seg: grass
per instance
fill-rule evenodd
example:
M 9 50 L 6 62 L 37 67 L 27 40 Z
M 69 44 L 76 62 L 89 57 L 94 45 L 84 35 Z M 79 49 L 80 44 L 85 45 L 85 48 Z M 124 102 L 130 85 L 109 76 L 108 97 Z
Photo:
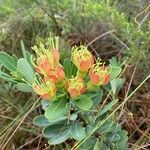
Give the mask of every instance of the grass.
M 37 97 L 33 95 L 25 94 L 18 92 L 13 85 L 3 81 L 1 81 L 0 88 L 0 127 L 1 125 L 0 134 L 0 149 L 34 149 L 32 148 L 41 149 L 53 149 L 45 143 L 48 142 L 41 136 L 41 130 L 33 125 L 32 121 L 37 112 L 39 105 L 37 101 Z M 0 19 L 3 19 L 0 23 L 0 50 L 5 51 L 11 54 L 14 53 L 20 56 L 21 54 L 20 45 L 20 41 L 23 40 L 27 48 L 31 51 L 30 48 L 40 37 L 44 39 L 48 36 L 50 32 L 54 31 L 54 24 L 51 17 L 47 16 L 45 10 L 45 3 L 39 6 L 29 0 L 22 1 L 21 3 L 17 0 L 4 0 L 0 2 L 2 9 L 0 9 Z M 136 70 L 132 69 L 133 63 L 133 61 L 125 65 L 122 75 L 127 78 L 125 87 L 125 98 L 120 98 L 121 103 L 110 115 L 107 119 L 112 115 L 119 111 L 120 120 L 118 119 L 129 132 L 129 145 L 131 150 L 148 149 L 150 138 L 148 125 L 143 126 L 144 122 L 148 124 L 149 120 L 148 116 L 143 118 L 141 122 L 137 122 L 135 118 L 139 119 L 143 117 L 136 115 L 141 111 L 147 113 L 147 109 L 144 110 L 145 106 L 150 104 L 146 102 L 146 98 L 141 98 L 141 93 L 137 91 L 141 88 L 144 92 L 143 95 L 149 91 L 149 86 L 150 70 L 149 72 L 150 58 L 149 52 L 148 47 L 141 47 L 141 51 L 144 53 L 145 57 L 141 59 L 138 56 L 134 64 L 138 63 Z M 71 16 L 65 20 L 69 25 L 63 24 L 62 26 L 65 33 L 62 37 L 62 46 L 64 51 L 61 58 L 68 57 L 70 52 L 66 52 L 65 49 L 69 48 L 69 43 L 66 47 L 66 41 L 72 43 L 88 43 L 90 49 L 97 53 L 94 55 L 101 56 L 106 60 L 113 55 L 117 55 L 119 59 L 122 59 L 126 48 L 130 53 L 131 49 L 126 40 L 116 34 L 116 31 L 107 29 L 105 27 L 105 22 L 100 23 L 102 29 L 106 29 L 101 33 L 90 21 L 89 26 L 85 26 L 88 21 L 88 18 L 81 26 L 82 18 L 78 18 L 79 20 L 72 22 Z M 135 2 L 136 1 L 128 2 L 123 0 L 115 2 L 112 0 L 119 12 L 123 12 L 128 16 L 128 20 L 133 21 L 138 21 L 137 31 L 140 27 L 146 34 L 147 30 L 149 13 L 150 12 L 146 10 L 149 9 L 148 1 L 146 0 Z M 81 141 L 77 142 L 72 149 L 76 149 L 80 145 L 89 137 L 93 134 L 94 131 L 106 121 L 100 123 L 90 134 Z M 140 103 L 140 110 L 134 110 L 139 108 L 136 100 L 140 101 L 144 101 L 143 108 Z M 55 19 L 59 25 L 65 22 L 60 22 L 60 19 Z M 138 40 L 136 44 L 140 44 L 140 39 Z M 90 29 L 95 32 L 87 32 Z M 70 34 L 75 37 L 69 38 Z M 148 39 L 143 41 L 148 43 Z M 114 49 L 118 52 L 114 54 Z M 140 137 L 136 137 L 136 134 L 140 135 Z M 18 13 L 17 11 L 21 11 L 23 13 Z M 54 5 L 54 1 L 50 2 Z M 46 7 L 47 11 L 51 13 Z M 55 7 L 59 10 L 58 6 Z M 141 15 L 139 14 L 144 11 Z M 70 28 L 70 23 L 71 25 L 71 31 Z M 106 48 L 109 47 L 109 50 Z
M 15 140 L 11 140 L 14 139 L 18 138 L 18 140 L 14 142 L 16 142 L 16 144 L 21 140 L 17 137 L 20 137 L 21 139 L 22 140 L 26 140 L 22 138 L 24 138 L 27 136 L 32 135 L 37 136 L 37 134 L 39 131 L 39 129 L 33 126 L 32 122 L 32 118 L 34 115 L 33 110 L 39 106 L 40 105 L 36 103 L 40 100 L 35 101 L 36 99 L 36 97 L 31 95 L 24 95 L 16 91 L 12 85 L 9 86 L 9 88 L 6 86 L 8 86 L 7 83 L 3 83 L 8 89 L 5 93 L 1 92 L 0 108 L 1 112 L 0 116 L 1 120 L 0 138 L 1 146 L 0 144 L 1 149 L 6 149 L 11 145 L 10 143 Z M 15 135 L 17 131 L 17 136 L 15 136 Z M 29 114 L 30 112 L 30 116 L 28 116 Z M 12 144 L 15 146 L 17 146 L 16 145 Z M 21 102 L 18 101 L 22 100 L 21 101 Z M 27 120 L 26 118 L 27 116 Z M 22 123 L 22 127 L 21 125 Z

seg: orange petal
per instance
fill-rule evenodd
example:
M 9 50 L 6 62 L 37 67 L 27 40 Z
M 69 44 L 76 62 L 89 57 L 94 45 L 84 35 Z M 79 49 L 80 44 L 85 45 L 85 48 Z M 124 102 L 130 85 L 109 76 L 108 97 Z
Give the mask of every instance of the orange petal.
M 71 88 L 69 92 L 71 97 L 74 98 L 78 97 L 79 95 L 79 93 L 77 89 L 73 88 L 72 89 Z
M 55 84 L 58 80 L 58 79 L 55 75 L 48 75 L 49 79 L 53 81 Z
M 87 87 L 83 87 L 80 91 L 81 95 L 82 94 L 85 92 L 86 88 Z
M 49 93 L 45 93 L 47 94 L 40 95 L 42 99 L 49 99 L 51 97 Z
M 61 67 L 57 67 L 55 71 L 56 71 L 58 78 L 62 79 L 62 81 L 65 77 L 65 74 L 63 68 Z
M 99 75 L 98 75 L 94 73 L 90 70 L 89 74 L 91 83 L 94 85 L 94 84 L 98 84 L 100 79 Z
M 88 71 L 88 70 L 91 66 L 91 64 L 89 60 L 85 61 L 81 61 L 79 70 L 84 72 Z

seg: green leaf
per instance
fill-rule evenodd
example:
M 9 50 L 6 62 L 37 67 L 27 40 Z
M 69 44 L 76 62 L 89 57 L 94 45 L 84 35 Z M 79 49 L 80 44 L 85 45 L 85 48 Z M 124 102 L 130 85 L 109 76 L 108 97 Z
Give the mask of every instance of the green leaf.
M 99 91 L 97 96 L 93 98 L 93 104 L 95 107 L 99 105 L 102 99 L 103 95 L 103 91 L 101 90 Z
M 29 51 L 26 51 L 26 60 L 30 63 L 31 67 L 35 68 L 32 66 L 32 59 L 33 55 L 30 54 Z
M 76 123 L 73 124 L 71 128 L 71 134 L 74 139 L 79 140 L 81 139 L 86 135 L 85 128 L 80 125 L 80 124 L 76 122 Z
M 93 104 L 91 98 L 88 97 L 84 95 L 82 95 L 78 98 L 80 99 L 74 100 L 72 101 L 81 109 L 85 110 L 89 110 L 90 108 Z
M 43 135 L 47 138 L 52 138 L 62 133 L 70 128 L 70 126 L 66 126 L 66 123 L 64 122 L 59 122 L 61 123 L 56 123 L 52 125 L 50 125 L 44 128 L 43 131 Z
M 80 145 L 79 150 L 93 150 L 93 148 L 96 142 L 96 138 L 91 136 L 92 137 L 90 137 L 86 140 L 83 142 L 84 143 Z
M 16 81 L 14 80 L 16 79 L 11 76 L 1 71 L 0 72 L 0 78 L 1 78 L 7 81 L 15 83 L 19 83 Z
M 110 76 L 111 80 L 112 80 L 118 77 L 118 76 L 121 72 L 122 68 L 121 70 L 121 67 L 116 66 L 112 66 L 111 69 Z
M 115 133 L 111 136 L 110 137 L 110 141 L 112 142 L 116 142 L 120 140 L 122 138 L 116 133 Z
M 43 115 L 39 115 L 35 117 L 33 121 L 33 124 L 40 127 L 45 127 L 49 125 L 51 125 L 51 121 L 50 123 L 49 120 Z
M 103 115 L 105 113 L 111 109 L 118 101 L 117 99 L 116 99 L 112 101 L 103 107 L 99 112 L 99 116 Z
M 18 83 L 16 86 L 18 90 L 22 91 L 23 92 L 27 92 L 34 93 L 34 92 L 33 88 L 29 85 L 25 83 Z
M 64 123 L 62 122 L 68 119 L 67 116 L 62 116 L 56 119 L 52 120 L 51 121 L 47 119 L 44 115 L 39 115 L 35 117 L 33 121 L 34 125 L 41 127 L 44 127 L 57 124 L 60 123 Z
M 23 56 L 27 61 L 25 46 L 24 45 L 24 43 L 21 39 L 21 48 Z
M 105 123 L 101 126 L 100 127 L 98 130 L 101 134 L 107 133 L 112 131 L 111 128 L 112 127 L 114 122 L 113 123 L 112 119 L 107 119 L 109 120 L 105 121 Z
M 71 61 L 72 66 L 71 64 L 72 72 L 72 76 L 74 76 L 75 77 L 77 73 L 78 69 Z
M 12 57 L 14 61 L 15 66 L 17 66 L 18 57 L 17 56 L 13 54 Z
M 110 82 L 112 91 L 113 91 L 113 94 L 117 94 L 120 89 L 123 85 L 125 80 L 123 79 L 115 79 Z
M 70 59 L 66 58 L 68 59 L 65 59 L 63 64 L 66 77 L 69 78 L 70 78 L 72 74 L 72 70 L 71 63 Z
M 86 95 L 88 97 L 93 98 L 97 96 L 98 96 L 98 91 L 85 91 L 87 92 L 83 95 Z
M 60 99 L 62 100 L 58 99 L 59 100 L 55 101 L 49 106 L 45 109 L 45 113 L 46 119 L 47 117 L 50 121 L 51 120 L 56 118 L 63 113 L 66 108 L 67 102 L 66 96 L 65 98 Z
M 70 129 L 69 129 L 65 131 L 56 136 L 51 137 L 48 142 L 51 146 L 52 145 L 60 144 L 66 141 L 70 136 Z
M 10 71 L 16 71 L 17 69 L 16 70 L 16 65 L 13 58 L 9 55 L 3 52 L 0 52 L 0 62 L 4 67 Z
M 17 68 L 20 73 L 25 77 L 25 79 L 31 83 L 33 82 L 34 78 L 34 71 L 31 66 L 26 59 L 22 58 L 18 60 L 17 64 Z
M 94 150 L 100 150 L 100 143 L 98 138 L 94 146 Z
M 111 66 L 116 66 L 120 67 L 121 66 L 120 61 L 119 63 L 115 57 L 111 57 L 113 58 L 109 59 L 109 64 L 110 62 Z
M 101 150 L 113 150 L 111 149 L 109 149 L 111 148 L 107 146 L 109 145 L 106 145 L 103 141 L 101 145 Z M 112 149 L 114 150 L 116 150 L 116 149 Z M 117 150 L 118 150 L 119 149 L 117 149 Z

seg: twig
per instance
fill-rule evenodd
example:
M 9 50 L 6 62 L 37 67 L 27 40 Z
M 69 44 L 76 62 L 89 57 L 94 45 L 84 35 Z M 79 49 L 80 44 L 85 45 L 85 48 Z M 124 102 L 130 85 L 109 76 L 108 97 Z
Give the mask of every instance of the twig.
M 38 142 L 37 150 L 39 150 L 39 146 L 40 146 L 41 140 L 42 139 L 42 136 L 40 136 L 39 142 Z M 41 134 L 42 135 L 42 134 Z
M 145 16 L 139 25 L 138 28 L 139 29 L 144 22 L 148 17 L 150 13 L 150 10 Z
M 141 148 L 141 147 L 135 144 L 128 142 L 129 144 L 135 147 L 136 147 L 136 149 L 137 150 L 137 148 L 139 148 Z M 148 149 L 142 148 L 144 150 L 146 150 Z M 132 150 L 131 148 L 130 150 Z
M 138 148 L 134 149 L 135 150 L 142 150 L 140 149 L 148 150 L 144 148 L 148 147 L 146 148 L 148 148 L 149 145 L 150 147 L 150 144 L 145 144 L 147 145 L 144 145 Z
M 6 147 L 7 144 L 11 139 L 16 132 L 19 128 L 23 122 L 26 118 L 36 105 L 39 100 L 41 99 L 39 97 L 37 100 L 26 114 L 21 121 L 14 131 L 8 139 L 1 149 L 2 150 Z
M 41 133 L 40 135 L 31 140 L 28 141 L 30 142 L 28 142 L 16 149 L 16 150 L 20 150 L 21 149 L 29 144 L 30 144 L 34 141 L 39 138 L 41 138 Z
M 87 46 L 89 46 L 99 39 L 103 37 L 108 34 L 110 34 L 116 31 L 114 30 L 110 31 L 109 31 L 100 35 L 87 44 Z
M 141 15 L 145 12 L 150 8 L 150 5 L 147 6 L 144 10 L 137 14 L 136 17 L 134 18 L 134 20 L 137 24 L 138 25 L 138 29 L 141 25 L 142 22 L 140 23 L 137 20 L 138 17 Z M 147 17 L 146 18 L 148 17 L 146 14 Z M 148 14 L 149 14 L 149 13 Z M 144 18 L 145 18 L 145 17 Z M 145 19 L 144 19 L 145 20 Z M 144 21 L 143 22 L 144 22 Z
M 112 33 L 110 33 L 114 38 L 120 42 L 123 46 L 129 50 L 131 49 L 122 41 L 116 36 Z
M 127 98 L 131 85 L 136 71 L 137 67 L 137 62 L 136 64 L 133 71 L 130 81 L 128 86 L 127 91 L 125 95 L 125 100 Z

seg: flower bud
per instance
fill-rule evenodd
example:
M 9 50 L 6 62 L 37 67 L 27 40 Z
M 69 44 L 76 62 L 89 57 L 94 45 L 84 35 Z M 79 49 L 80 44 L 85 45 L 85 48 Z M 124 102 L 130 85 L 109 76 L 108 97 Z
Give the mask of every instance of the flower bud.
M 33 88 L 36 93 L 42 97 L 40 98 L 47 99 L 53 99 L 53 98 L 55 95 L 57 90 L 55 84 L 51 81 L 44 82 L 44 81 L 40 83 L 39 82 L 35 82 L 33 85 Z
M 58 38 L 56 37 L 55 39 L 51 38 L 49 38 L 47 43 L 45 45 L 42 43 L 41 43 L 37 46 L 32 47 L 33 50 L 35 51 L 37 58 L 33 64 L 34 65 L 37 72 L 47 76 L 50 71 L 55 69 L 59 64 L 59 60 L 60 58 L 58 50 Z
M 71 58 L 76 67 L 80 70 L 79 71 L 83 72 L 87 72 L 92 65 L 94 64 L 94 60 L 93 55 L 86 49 L 88 48 L 84 46 L 80 46 L 79 48 L 74 47 Z
M 85 84 L 83 79 L 79 77 L 74 77 L 76 78 L 72 78 L 67 81 L 66 86 L 67 90 L 72 98 L 76 98 L 85 92 L 86 89 Z
M 89 72 L 89 75 L 91 84 L 97 86 L 102 85 L 106 85 L 110 80 L 110 75 L 108 71 L 107 67 L 106 67 L 99 62 L 98 62 L 92 66 Z
M 45 82 L 46 81 L 51 80 L 55 83 L 61 82 L 65 77 L 65 75 L 63 67 L 59 66 L 54 69 L 56 70 L 51 70 L 49 71 L 47 76 L 44 77 Z

